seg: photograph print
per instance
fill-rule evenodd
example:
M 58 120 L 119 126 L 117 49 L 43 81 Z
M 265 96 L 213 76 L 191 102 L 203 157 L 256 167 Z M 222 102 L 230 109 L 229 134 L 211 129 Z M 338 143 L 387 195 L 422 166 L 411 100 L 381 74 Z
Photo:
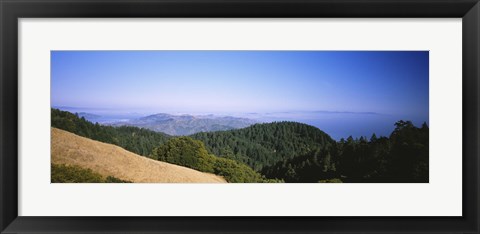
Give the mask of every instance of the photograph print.
M 212 50 L 144 51 L 51 51 L 51 183 L 429 183 L 429 51 L 424 51 L 216 51 Z

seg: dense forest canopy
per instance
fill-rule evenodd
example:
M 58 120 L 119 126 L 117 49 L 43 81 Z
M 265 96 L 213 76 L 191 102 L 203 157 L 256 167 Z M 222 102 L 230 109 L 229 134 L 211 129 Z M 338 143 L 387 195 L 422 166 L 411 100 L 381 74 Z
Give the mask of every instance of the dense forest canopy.
M 356 138 L 350 137 L 336 141 L 319 129 L 309 125 L 293 122 L 278 122 L 253 125 L 242 129 L 213 132 L 205 132 L 183 137 L 173 137 L 169 135 L 135 127 L 116 127 L 94 124 L 74 114 L 52 108 L 52 126 L 95 140 L 116 145 L 143 156 L 223 176 L 228 182 L 396 182 L 429 182 L 429 128 L 425 122 L 421 127 L 415 127 L 411 121 L 399 121 L 395 123 L 395 128 L 389 137 L 378 137 L 374 134 L 368 139 L 364 137 Z
M 316 149 L 325 147 L 334 143 L 334 140 L 325 133 L 317 128 L 309 125 L 295 122 L 275 122 L 266 124 L 258 124 L 245 128 L 236 130 L 213 132 L 204 132 L 195 134 L 190 137 L 204 142 L 208 150 L 214 154 L 221 157 L 230 158 L 244 163 L 259 171 L 264 167 L 302 155 Z
M 282 179 L 286 182 L 318 182 L 327 179 L 336 179 L 345 182 L 429 182 L 429 127 L 424 123 L 421 128 L 416 127 L 409 121 L 397 121 L 395 129 L 389 137 L 377 137 L 374 133 L 370 139 L 363 137 L 355 139 L 349 136 L 322 149 L 315 149 L 308 153 L 263 169 L 261 173 L 270 178 Z

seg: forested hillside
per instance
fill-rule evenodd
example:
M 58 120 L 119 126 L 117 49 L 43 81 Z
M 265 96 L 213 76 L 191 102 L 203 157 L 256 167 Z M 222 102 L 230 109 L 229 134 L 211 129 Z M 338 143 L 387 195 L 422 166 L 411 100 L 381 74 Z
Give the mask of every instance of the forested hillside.
M 231 159 L 217 157 L 213 154 L 209 154 L 204 145 L 201 141 L 195 140 L 189 137 L 179 137 L 171 139 L 166 143 L 155 149 L 152 153 L 152 158 L 182 166 L 186 166 L 190 168 L 204 172 L 213 173 L 222 176 L 229 182 L 259 182 L 276 182 L 272 180 L 268 180 L 248 166 L 240 162 L 237 162 Z
M 190 136 L 176 137 L 135 127 L 114 127 L 95 124 L 68 112 L 52 109 L 52 126 L 95 140 L 116 145 L 140 155 L 224 177 L 229 182 L 402 182 L 429 182 L 429 130 L 427 124 L 417 127 L 409 121 L 398 121 L 389 137 L 377 137 L 373 134 L 369 139 L 362 137 L 355 139 L 351 137 L 336 142 L 321 130 L 312 126 L 295 122 L 278 122 L 253 125 L 242 129 L 212 132 L 202 132 Z
M 58 128 L 75 134 L 95 140 L 116 145 L 134 153 L 144 156 L 150 155 L 153 149 L 159 145 L 165 143 L 170 137 L 168 135 L 141 128 L 124 126 L 120 127 L 105 126 L 97 123 L 94 124 L 88 121 L 84 117 L 80 117 L 76 114 L 51 108 L 51 123 L 52 127 Z
M 282 179 L 286 182 L 327 182 L 331 180 L 347 182 L 429 182 L 429 127 L 424 123 L 421 128 L 416 127 L 409 121 L 398 121 L 395 125 L 395 129 L 389 137 L 382 137 L 378 138 L 374 135 L 368 140 L 364 137 L 357 139 L 350 137 L 346 140 L 342 139 L 338 142 L 328 146 L 321 150 L 315 150 L 296 158 L 281 162 L 262 170 L 262 174 L 270 178 L 277 178 Z
M 269 180 L 245 164 L 230 159 L 220 158 L 207 152 L 202 142 L 193 139 L 189 137 L 182 137 L 174 138 L 168 135 L 134 127 L 113 127 L 94 124 L 75 114 L 68 112 L 52 109 L 52 126 L 69 132 L 95 140 L 119 146 L 129 151 L 161 161 L 171 163 L 209 173 L 213 173 L 223 177 L 229 182 L 278 182 L 281 180 Z
M 334 143 L 334 140 L 330 138 L 327 134 L 315 127 L 305 124 L 293 122 L 273 122 L 275 123 L 256 124 L 246 128 L 228 131 L 196 133 L 190 137 L 204 142 L 209 152 L 221 157 L 233 159 L 244 163 L 259 171 L 264 167 L 296 157 L 325 147 Z

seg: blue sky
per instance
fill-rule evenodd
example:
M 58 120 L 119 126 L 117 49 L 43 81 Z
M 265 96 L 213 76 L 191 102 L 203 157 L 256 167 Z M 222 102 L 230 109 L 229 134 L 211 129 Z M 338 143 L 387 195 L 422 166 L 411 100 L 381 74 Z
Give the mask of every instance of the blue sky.
M 428 52 L 374 52 L 276 51 L 51 51 L 52 106 L 64 106 L 124 109 L 134 108 L 159 109 L 169 109 L 181 111 L 236 112 L 288 111 L 292 110 L 303 111 L 323 110 L 334 111 L 375 112 L 388 114 L 411 113 L 428 116 Z
M 148 110 L 153 113 L 166 112 L 203 113 L 309 111 L 371 112 L 398 118 L 408 118 L 428 122 L 429 84 L 429 51 L 257 51 L 51 51 L 51 106 L 60 106 L 122 110 Z

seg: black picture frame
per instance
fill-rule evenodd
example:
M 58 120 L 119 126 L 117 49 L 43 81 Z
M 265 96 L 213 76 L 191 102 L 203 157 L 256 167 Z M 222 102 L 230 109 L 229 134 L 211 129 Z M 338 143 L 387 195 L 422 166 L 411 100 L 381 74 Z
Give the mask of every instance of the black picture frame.
M 246 233 L 377 232 L 393 233 L 406 232 L 479 233 L 479 156 L 479 108 L 480 6 L 477 0 L 226 0 L 120 0 L 116 1 L 100 0 L 0 0 L 1 29 L 0 85 L 1 89 L 0 102 L 0 182 L 0 233 Z M 18 216 L 18 164 L 17 160 L 18 150 L 18 18 L 40 18 L 77 17 L 99 18 L 112 17 L 246 17 L 320 17 L 427 18 L 462 18 L 463 100 L 463 215 L 459 217 L 30 217 Z

